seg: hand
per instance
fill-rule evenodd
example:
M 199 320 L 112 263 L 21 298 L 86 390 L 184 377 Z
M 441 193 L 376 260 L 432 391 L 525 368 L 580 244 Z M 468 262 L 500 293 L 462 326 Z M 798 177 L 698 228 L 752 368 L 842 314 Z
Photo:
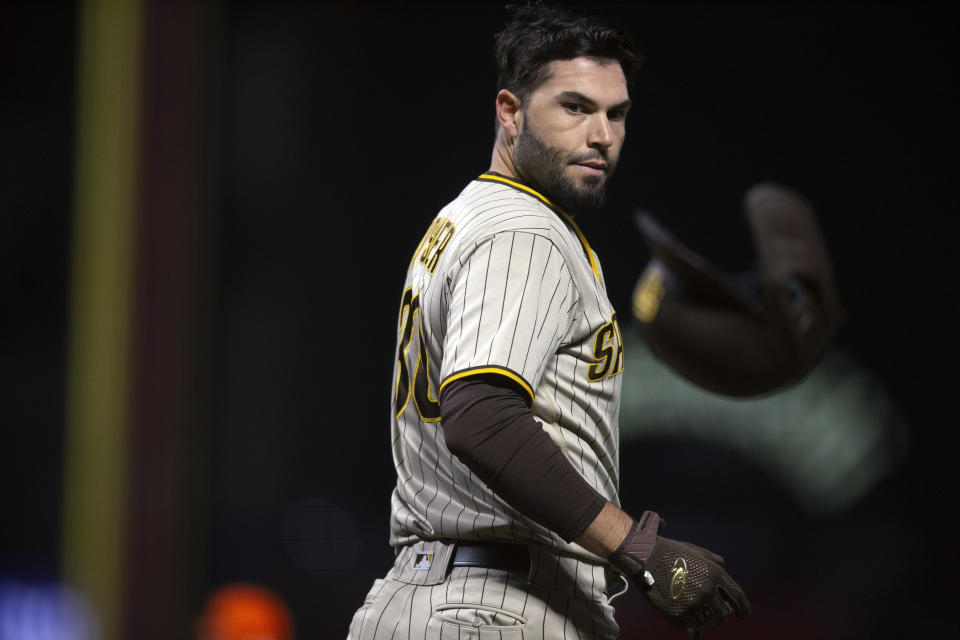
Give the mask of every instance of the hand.
M 744 619 L 751 611 L 750 604 L 741 588 L 724 569 L 722 557 L 690 543 L 671 540 L 657 535 L 663 523 L 656 513 L 647 510 L 634 525 L 619 547 L 609 558 L 611 563 L 632 578 L 650 602 L 676 630 L 686 629 L 694 638 L 704 626 L 720 624 L 731 612 Z

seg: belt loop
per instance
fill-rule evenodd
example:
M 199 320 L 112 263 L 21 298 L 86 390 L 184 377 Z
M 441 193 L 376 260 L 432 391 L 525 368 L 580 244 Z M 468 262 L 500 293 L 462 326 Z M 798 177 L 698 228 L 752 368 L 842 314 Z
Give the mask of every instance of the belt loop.
M 530 558 L 530 565 L 527 576 L 527 581 L 528 585 L 534 585 L 534 577 L 536 573 L 539 562 L 540 545 L 532 541 L 527 543 L 528 551 Z

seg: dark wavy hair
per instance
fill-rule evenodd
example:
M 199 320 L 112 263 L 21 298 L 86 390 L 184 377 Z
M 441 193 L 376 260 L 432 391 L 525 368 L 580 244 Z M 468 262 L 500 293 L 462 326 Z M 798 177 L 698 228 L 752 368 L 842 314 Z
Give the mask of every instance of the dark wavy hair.
M 579 57 L 615 61 L 620 64 L 629 86 L 643 59 L 637 52 L 635 43 L 630 34 L 600 18 L 576 15 L 564 8 L 536 1 L 520 5 L 507 5 L 510 16 L 503 29 L 496 35 L 495 52 L 499 72 L 498 79 L 499 88 L 511 91 L 522 100 L 549 78 L 549 63 L 556 60 L 567 60 Z

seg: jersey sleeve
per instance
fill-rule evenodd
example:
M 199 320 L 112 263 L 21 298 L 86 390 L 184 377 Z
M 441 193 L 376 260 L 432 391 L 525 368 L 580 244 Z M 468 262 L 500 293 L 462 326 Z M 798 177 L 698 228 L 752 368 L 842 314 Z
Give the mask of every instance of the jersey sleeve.
M 527 232 L 501 232 L 480 244 L 466 259 L 449 284 L 440 391 L 450 382 L 476 374 L 499 374 L 511 379 L 527 393 L 531 402 L 549 357 L 554 353 L 569 329 L 573 311 L 580 300 L 572 276 L 560 251 L 548 238 Z

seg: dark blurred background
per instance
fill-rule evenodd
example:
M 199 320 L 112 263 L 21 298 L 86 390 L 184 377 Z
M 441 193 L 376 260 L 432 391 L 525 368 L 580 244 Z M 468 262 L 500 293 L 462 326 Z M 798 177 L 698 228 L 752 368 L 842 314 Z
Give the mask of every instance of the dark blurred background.
M 0 8 L 0 401 L 2 502 L 0 540 L 0 622 L 8 638 L 194 638 L 209 596 L 223 585 L 252 582 L 286 602 L 300 638 L 343 638 L 353 612 L 393 558 L 387 543 L 392 470 L 387 416 L 398 303 L 407 259 L 435 213 L 490 162 L 496 76 L 490 47 L 505 15 L 501 4 L 349 5 L 298 3 L 20 3 Z M 603 216 L 578 221 L 602 260 L 611 299 L 623 318 L 647 254 L 631 219 L 638 206 L 650 210 L 689 245 L 724 269 L 749 268 L 753 251 L 739 205 L 744 190 L 761 180 L 793 185 L 814 203 L 830 249 L 848 319 L 829 354 L 805 382 L 781 394 L 747 401 L 722 400 L 691 388 L 657 363 L 634 335 L 630 340 L 622 422 L 622 500 L 628 510 L 656 509 L 669 521 L 667 535 L 718 550 L 754 601 L 754 617 L 711 632 L 707 638 L 863 638 L 936 636 L 956 626 L 947 616 L 958 596 L 952 513 L 957 496 L 951 433 L 956 426 L 955 219 L 957 26 L 939 5 L 640 4 L 590 6 L 633 31 L 647 60 L 637 78 L 625 152 Z M 677 638 L 633 589 L 617 604 L 624 637 Z

